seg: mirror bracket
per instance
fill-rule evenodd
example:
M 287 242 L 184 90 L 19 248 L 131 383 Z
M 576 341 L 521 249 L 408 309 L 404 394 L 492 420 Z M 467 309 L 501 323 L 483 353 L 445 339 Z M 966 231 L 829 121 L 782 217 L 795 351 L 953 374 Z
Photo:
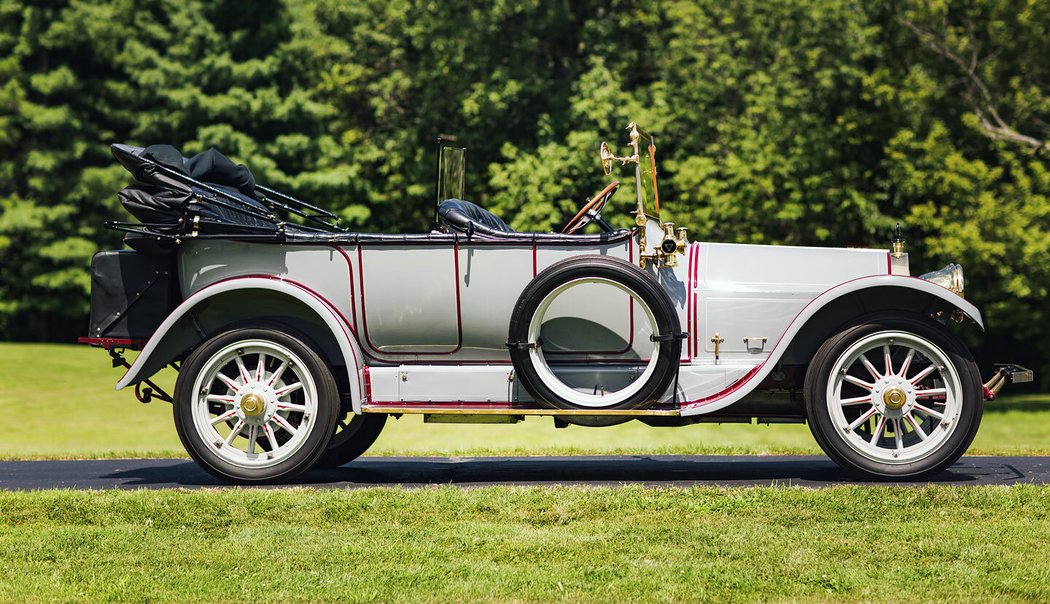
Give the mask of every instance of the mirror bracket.
M 639 156 L 637 152 L 630 156 L 616 156 L 611 152 L 607 143 L 603 141 L 600 146 L 600 159 L 603 172 L 606 176 L 611 175 L 612 172 L 613 162 L 618 161 L 623 165 L 630 163 L 639 163 Z

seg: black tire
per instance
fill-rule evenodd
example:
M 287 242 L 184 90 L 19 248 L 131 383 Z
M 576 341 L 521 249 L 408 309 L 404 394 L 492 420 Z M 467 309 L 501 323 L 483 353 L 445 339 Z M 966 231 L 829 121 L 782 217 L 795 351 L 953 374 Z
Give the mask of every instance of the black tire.
M 898 313 L 874 316 L 844 329 L 830 338 L 818 349 L 807 371 L 804 392 L 809 423 L 814 438 L 827 455 L 840 466 L 867 479 L 882 480 L 919 479 L 937 474 L 958 460 L 969 447 L 979 427 L 983 412 L 983 393 L 978 369 L 972 355 L 960 339 L 943 325 L 919 315 L 903 315 Z M 898 463 L 876 460 L 859 452 L 847 442 L 850 430 L 835 425 L 829 409 L 827 391 L 832 372 L 850 347 L 868 336 L 875 336 L 884 332 L 902 332 L 922 338 L 941 351 L 957 372 L 961 388 L 961 406 L 952 433 L 922 458 Z M 856 435 L 865 439 L 876 434 L 875 430 L 862 434 L 857 430 Z M 913 431 L 913 442 L 919 435 Z
M 644 409 L 653 404 L 672 384 L 680 363 L 681 343 L 680 324 L 676 310 L 668 295 L 655 280 L 632 264 L 620 259 L 603 256 L 579 256 L 556 263 L 539 273 L 522 292 L 511 314 L 508 339 L 513 366 L 522 384 L 539 403 L 548 407 L 563 409 L 608 410 Z M 557 288 L 575 279 L 589 277 L 605 278 L 628 289 L 649 307 L 654 317 L 659 335 L 672 337 L 660 340 L 658 357 L 654 370 L 641 388 L 625 400 L 608 406 L 598 407 L 577 404 L 552 390 L 537 371 L 534 363 L 539 362 L 529 348 L 514 344 L 525 342 L 528 337 L 529 327 L 542 301 Z
M 327 365 L 302 336 L 286 330 L 254 328 L 237 328 L 217 335 L 206 341 L 190 354 L 182 365 L 175 389 L 173 411 L 176 428 L 181 441 L 191 457 L 207 471 L 223 482 L 249 484 L 270 484 L 287 482 L 312 466 L 322 456 L 333 433 L 340 405 L 338 387 Z M 216 451 L 221 448 L 214 443 L 205 441 L 193 417 L 193 406 L 197 404 L 195 384 L 200 374 L 210 362 L 219 362 L 212 358 L 238 342 L 260 341 L 282 347 L 300 360 L 291 366 L 294 375 L 308 374 L 316 393 L 316 409 L 310 416 L 305 413 L 298 417 L 298 426 L 291 420 L 287 421 L 297 430 L 309 430 L 295 449 L 277 463 L 266 467 L 247 467 L 233 463 L 219 456 Z M 269 446 L 260 434 L 257 440 L 262 451 L 270 451 Z M 289 439 L 285 433 L 282 437 L 287 443 Z M 232 427 L 233 419 L 226 423 Z
M 342 421 L 344 427 L 337 422 L 337 426 L 326 450 L 315 466 L 319 468 L 333 468 L 341 466 L 355 459 L 364 453 L 378 438 L 387 420 L 387 414 L 354 414 L 350 411 Z

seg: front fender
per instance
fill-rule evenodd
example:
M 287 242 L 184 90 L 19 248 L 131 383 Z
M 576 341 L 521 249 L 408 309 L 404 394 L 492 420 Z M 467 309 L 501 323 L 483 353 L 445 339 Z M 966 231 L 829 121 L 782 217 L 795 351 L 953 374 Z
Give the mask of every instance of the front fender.
M 869 290 L 873 291 L 888 287 L 898 287 L 921 292 L 943 301 L 949 307 L 957 308 L 983 331 L 985 329 L 980 311 L 963 297 L 943 287 L 917 277 L 893 275 L 882 275 L 861 278 L 849 281 L 826 291 L 809 303 L 793 322 L 793 327 L 800 319 L 807 320 L 832 301 L 847 295 Z
M 361 371 L 363 357 L 350 327 L 330 303 L 312 290 L 291 281 L 265 277 L 235 277 L 208 286 L 196 292 L 180 304 L 158 327 L 132 365 L 116 385 L 117 391 L 148 378 L 166 365 L 187 349 L 197 344 L 207 335 L 196 322 L 193 311 L 220 296 L 252 291 L 285 297 L 303 307 L 303 312 L 313 313 L 315 319 L 325 326 L 333 337 L 346 368 L 353 409 L 359 413 L 363 394 Z
M 921 294 L 926 303 L 923 308 L 880 306 L 870 306 L 868 313 L 894 309 L 914 312 L 926 310 L 932 300 L 947 309 L 958 309 L 984 331 L 984 325 L 980 311 L 965 299 L 946 288 L 915 277 L 892 275 L 878 275 L 855 279 L 830 288 L 810 301 L 795 317 L 773 348 L 767 359 L 725 390 L 715 395 L 683 403 L 681 415 L 694 415 L 719 410 L 743 398 L 757 387 L 776 367 L 798 334 L 813 321 L 822 321 L 821 311 L 848 296 L 859 297 L 863 303 L 865 295 L 900 288 Z M 831 330 L 842 323 L 840 321 L 827 326 Z

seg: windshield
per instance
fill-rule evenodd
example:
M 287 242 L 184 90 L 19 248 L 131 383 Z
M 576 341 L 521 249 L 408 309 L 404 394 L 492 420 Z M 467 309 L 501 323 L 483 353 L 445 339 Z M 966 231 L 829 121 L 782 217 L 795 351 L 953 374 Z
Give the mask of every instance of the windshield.
M 465 186 L 466 160 L 465 156 L 466 148 L 462 148 L 446 146 L 441 146 L 439 152 L 437 194 L 437 203 L 450 199 L 465 199 Z

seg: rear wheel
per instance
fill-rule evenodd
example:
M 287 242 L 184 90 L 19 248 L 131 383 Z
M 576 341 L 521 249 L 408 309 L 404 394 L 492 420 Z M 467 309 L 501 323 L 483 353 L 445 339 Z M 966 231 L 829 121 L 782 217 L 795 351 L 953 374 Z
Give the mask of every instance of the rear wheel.
M 355 414 L 348 411 L 337 423 L 335 431 L 325 453 L 317 463 L 315 467 L 324 468 L 333 468 L 341 466 L 355 459 L 361 455 L 376 441 L 387 421 L 387 414 Z
M 326 364 L 301 338 L 276 330 L 247 328 L 233 330 L 211 338 L 195 350 L 183 363 L 175 389 L 174 418 L 179 437 L 189 454 L 207 471 L 225 482 L 270 483 L 287 481 L 312 466 L 323 453 L 333 432 L 339 403 L 337 385 Z
M 828 456 L 846 468 L 875 479 L 918 478 L 936 474 L 956 461 L 973 441 L 983 413 L 983 399 L 977 366 L 963 343 L 943 326 L 922 317 L 887 316 L 845 329 L 828 340 L 817 352 L 806 376 L 805 395 L 811 432 Z

